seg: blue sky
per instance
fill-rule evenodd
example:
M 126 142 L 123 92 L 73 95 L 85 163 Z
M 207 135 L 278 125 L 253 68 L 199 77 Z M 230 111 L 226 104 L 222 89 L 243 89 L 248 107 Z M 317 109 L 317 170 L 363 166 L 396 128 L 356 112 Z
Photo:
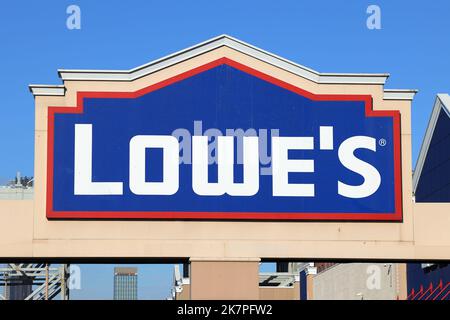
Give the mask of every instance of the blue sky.
M 123 265 L 101 264 L 78 264 L 81 270 L 81 275 L 80 280 L 81 288 L 71 290 L 70 295 L 70 299 L 76 300 L 81 299 L 106 300 L 113 298 L 113 289 L 114 267 L 119 266 L 133 266 L 138 268 L 138 300 L 158 300 L 170 297 L 173 280 L 173 274 L 174 266 L 171 264 Z M 260 272 L 274 272 L 276 267 L 275 263 L 263 263 L 260 267 Z M 180 271 L 182 271 L 182 265 L 180 265 Z
M 220 34 L 226 33 L 301 64 L 322 72 L 389 72 L 391 76 L 387 83 L 386 88 L 415 88 L 420 90 L 413 104 L 413 159 L 415 163 L 436 93 L 450 92 L 450 4 L 449 0 L 419 1 L 404 0 L 388 1 L 374 0 L 320 1 L 300 1 L 233 0 L 219 1 L 206 0 L 184 1 L 116 1 L 112 0 L 32 1 L 4 1 L 0 6 L 0 65 L 2 74 L 0 112 L 0 183 L 13 176 L 18 169 L 25 175 L 33 175 L 33 163 L 34 149 L 33 140 L 34 120 L 33 99 L 26 86 L 31 83 L 60 84 L 56 69 L 62 68 L 105 69 L 129 69 Z M 106 272 L 98 266 L 86 267 L 85 276 L 95 278 L 97 282 L 96 297 L 110 297 L 112 285 L 112 265 Z M 147 268 L 149 282 L 154 276 L 156 297 L 165 298 L 169 291 L 159 286 L 171 278 L 172 267 L 152 265 Z M 73 3 L 81 8 L 81 30 L 66 29 L 66 8 Z M 373 3 L 381 8 L 381 30 L 370 30 L 366 27 L 367 7 Z M 99 291 L 101 286 L 105 288 L 103 293 Z
M 113 289 L 114 267 L 119 266 L 136 266 L 138 269 L 138 299 L 143 300 L 165 299 L 170 296 L 171 285 L 173 281 L 173 265 L 152 264 L 144 265 L 114 265 L 110 264 L 96 265 L 88 264 L 90 265 L 77 265 L 81 267 L 81 288 L 70 292 L 71 298 L 75 300 L 80 299 L 94 299 L 107 300 L 113 298 Z

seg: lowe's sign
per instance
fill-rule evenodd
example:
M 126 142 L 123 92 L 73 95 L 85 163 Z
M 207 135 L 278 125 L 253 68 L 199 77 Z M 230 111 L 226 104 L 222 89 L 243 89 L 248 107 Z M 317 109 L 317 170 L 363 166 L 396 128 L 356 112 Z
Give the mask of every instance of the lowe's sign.
M 47 216 L 51 218 L 190 219 L 304 220 L 401 221 L 400 119 L 397 111 L 373 111 L 371 96 L 315 95 L 227 59 L 222 59 L 133 93 L 79 92 L 77 108 L 49 107 Z

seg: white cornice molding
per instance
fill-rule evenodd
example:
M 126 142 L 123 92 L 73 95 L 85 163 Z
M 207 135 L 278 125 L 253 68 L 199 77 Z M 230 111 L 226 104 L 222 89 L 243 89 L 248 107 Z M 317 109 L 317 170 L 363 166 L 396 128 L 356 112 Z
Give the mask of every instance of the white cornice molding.
M 129 70 L 93 70 L 59 69 L 58 74 L 63 81 L 122 81 L 129 82 L 182 62 L 197 56 L 221 47 L 227 47 L 284 70 L 319 84 L 361 84 L 384 85 L 389 76 L 387 73 L 373 74 L 365 73 L 321 73 L 314 70 L 281 57 L 227 35 L 221 35 L 185 49 Z M 56 86 L 30 85 L 31 92 L 35 95 L 64 95 L 64 86 Z M 388 100 L 412 100 L 416 91 L 414 90 L 391 90 L 384 90 L 384 97 Z
M 450 96 L 447 94 L 438 94 L 435 101 L 434 105 L 428 124 L 426 131 L 421 147 L 418 158 L 413 175 L 413 190 L 414 194 L 415 194 L 422 171 L 433 135 L 437 121 L 439 117 L 440 111 L 443 109 L 450 118 Z
M 384 94 L 383 99 L 386 100 L 407 100 L 412 101 L 418 91 L 419 90 L 411 89 L 384 89 Z
M 135 68 L 128 70 L 77 70 L 61 69 L 57 71 L 63 81 L 132 81 L 160 70 L 202 54 L 224 46 L 235 50 L 300 76 L 317 83 L 332 84 L 384 84 L 389 76 L 389 74 L 374 74 L 344 73 L 340 74 L 334 73 L 321 73 L 283 58 L 227 35 L 222 35 L 196 45 Z
M 65 94 L 65 86 L 63 85 L 50 85 L 34 84 L 30 84 L 29 87 L 30 92 L 35 96 L 64 96 Z

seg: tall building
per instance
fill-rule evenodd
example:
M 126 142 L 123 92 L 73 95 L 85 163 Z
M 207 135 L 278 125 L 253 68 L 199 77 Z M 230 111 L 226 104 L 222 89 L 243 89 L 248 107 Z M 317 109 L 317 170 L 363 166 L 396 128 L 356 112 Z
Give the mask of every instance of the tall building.
M 114 269 L 114 300 L 137 300 L 137 283 L 138 275 L 137 268 L 127 267 L 118 267 Z

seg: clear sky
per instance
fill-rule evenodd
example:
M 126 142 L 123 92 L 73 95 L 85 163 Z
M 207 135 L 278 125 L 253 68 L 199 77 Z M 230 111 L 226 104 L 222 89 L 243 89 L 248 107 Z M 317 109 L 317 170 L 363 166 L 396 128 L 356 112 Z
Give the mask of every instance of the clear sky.
M 172 283 L 173 283 L 173 265 L 150 264 L 146 265 L 114 265 L 110 264 L 96 265 L 91 264 L 87 265 L 78 265 L 81 269 L 81 289 L 71 290 L 70 294 L 70 298 L 74 300 L 81 299 L 97 299 L 104 300 L 113 298 L 114 272 L 114 267 L 119 266 L 133 266 L 138 268 L 138 299 L 141 300 L 165 299 L 169 297 Z M 182 270 L 181 264 L 179 269 Z
M 82 299 L 107 300 L 113 298 L 113 289 L 114 267 L 121 266 L 132 266 L 138 268 L 138 300 L 158 300 L 165 299 L 171 296 L 171 292 L 174 273 L 174 265 L 170 264 L 161 264 L 133 265 L 127 264 L 123 265 L 101 264 L 78 264 L 81 270 L 80 281 L 80 288 L 71 290 L 70 295 L 70 299 L 75 300 Z M 260 272 L 274 272 L 276 268 L 275 263 L 264 263 L 260 265 Z M 180 272 L 182 272 L 182 265 L 180 265 Z
M 33 175 L 33 139 L 34 121 L 33 98 L 27 87 L 29 83 L 61 84 L 56 72 L 57 68 L 105 69 L 129 69 L 218 35 L 225 33 L 321 72 L 336 72 L 391 73 L 386 88 L 420 89 L 414 101 L 412 125 L 413 159 L 415 163 L 436 94 L 450 92 L 450 2 L 446 0 L 423 1 L 401 0 L 392 1 L 382 0 L 310 1 L 222 0 L 160 1 L 110 0 L 32 1 L 14 0 L 0 3 L 0 63 L 2 75 L 0 90 L 0 183 L 12 177 L 18 169 L 24 175 Z M 172 273 L 172 266 L 146 266 L 149 281 L 154 279 L 155 292 L 148 297 L 161 298 L 167 297 Z M 99 282 L 92 294 L 96 297 L 111 298 L 112 278 L 112 266 L 106 271 L 99 272 L 99 266 L 89 266 L 83 274 Z M 371 3 L 381 8 L 381 30 L 369 30 L 366 25 L 367 9 Z M 81 30 L 70 30 L 66 27 L 67 7 L 73 4 L 81 8 Z

